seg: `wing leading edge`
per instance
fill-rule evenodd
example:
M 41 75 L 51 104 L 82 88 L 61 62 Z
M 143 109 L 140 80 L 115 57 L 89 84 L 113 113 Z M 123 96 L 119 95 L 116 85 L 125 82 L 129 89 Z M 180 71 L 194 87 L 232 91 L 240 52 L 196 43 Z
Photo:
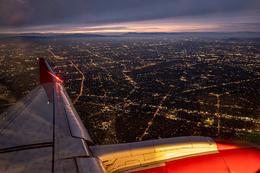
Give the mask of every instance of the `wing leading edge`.
M 100 146 L 92 146 L 93 143 L 87 131 L 81 121 L 62 84 L 45 60 L 41 58 L 39 59 L 40 71 L 40 85 L 16 104 L 0 115 L 0 172 L 67 172 L 90 173 L 134 172 L 139 173 L 201 172 L 255 172 L 260 171 L 260 147 L 247 143 L 214 139 L 207 137 L 180 137 L 131 143 Z

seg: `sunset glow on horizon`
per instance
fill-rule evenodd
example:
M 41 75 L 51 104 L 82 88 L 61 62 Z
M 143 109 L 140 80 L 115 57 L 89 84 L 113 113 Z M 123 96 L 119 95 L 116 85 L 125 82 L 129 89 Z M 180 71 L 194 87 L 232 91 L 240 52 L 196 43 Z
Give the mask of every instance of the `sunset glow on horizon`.
M 174 32 L 239 32 L 248 31 L 247 27 L 243 28 L 237 27 L 239 28 L 229 27 L 230 24 L 224 23 L 213 22 L 209 23 L 201 22 L 186 22 L 188 21 L 172 23 L 168 21 L 162 22 L 163 20 L 159 22 L 155 20 L 154 21 L 132 22 L 118 23 L 114 24 L 110 24 L 95 26 L 87 26 L 85 27 L 81 25 L 56 25 L 52 27 L 41 27 L 44 29 L 38 29 L 39 27 L 30 27 L 17 30 L 17 29 L 5 31 L 1 33 L 10 33 L 8 34 L 17 33 L 33 33 L 31 32 L 45 34 L 52 33 L 59 34 L 63 33 L 68 34 L 78 33 L 97 34 L 106 34 L 135 32 L 139 33 L 146 32 L 165 32 L 169 33 Z M 250 31 L 255 32 L 259 32 L 258 28 Z M 234 22 L 233 25 L 239 25 L 239 22 Z M 58 29 L 52 29 L 56 27 Z
M 11 1 L 5 2 L 0 1 L 0 10 L 4 12 L 0 16 L 0 33 L 7 34 L 32 33 L 40 33 L 44 34 L 53 33 L 90 33 L 106 34 L 136 32 L 239 32 L 243 31 L 256 32 L 260 32 L 260 1 L 254 0 L 242 1 L 244 0 L 232 0 L 228 1 L 222 0 L 211 1 L 199 0 L 195 1 L 191 0 L 161 1 L 152 0 L 134 1 L 126 1 L 114 0 L 112 4 L 104 0 L 92 1 L 82 1 L 74 2 L 69 0 L 65 2 L 60 0 L 52 1 L 48 0 L 44 1 L 34 2 L 26 0 L 22 0 L 18 2 Z

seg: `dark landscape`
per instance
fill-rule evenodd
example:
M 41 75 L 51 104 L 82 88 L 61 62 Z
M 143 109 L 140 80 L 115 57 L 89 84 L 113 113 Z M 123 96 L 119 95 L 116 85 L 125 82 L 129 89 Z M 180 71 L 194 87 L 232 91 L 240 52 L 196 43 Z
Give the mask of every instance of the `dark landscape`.
M 58 76 L 64 81 L 64 86 L 73 102 L 79 95 L 81 87 L 82 75 L 71 63 L 75 64 L 84 75 L 83 93 L 74 104 L 82 120 L 96 144 L 104 144 L 121 143 L 179 136 L 191 136 L 195 135 L 229 139 L 245 139 L 259 144 L 260 108 L 260 89 L 259 85 L 260 77 L 260 43 L 258 37 L 243 37 L 254 33 L 238 33 L 229 35 L 222 33 L 220 38 L 214 38 L 218 33 L 192 33 L 187 33 L 184 37 L 182 33 L 129 33 L 123 35 L 112 36 L 81 34 L 66 35 L 2 35 L 0 41 L 0 107 L 1 113 L 39 85 L 38 58 L 45 58 Z M 196 34 L 205 36 L 196 38 Z

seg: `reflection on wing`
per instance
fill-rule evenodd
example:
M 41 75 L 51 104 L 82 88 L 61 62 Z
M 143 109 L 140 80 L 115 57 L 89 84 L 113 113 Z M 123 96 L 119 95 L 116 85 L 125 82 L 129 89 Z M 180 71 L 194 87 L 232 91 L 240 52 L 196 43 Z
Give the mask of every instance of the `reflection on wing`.
M 109 173 L 116 172 L 158 173 L 209 172 L 255 172 L 260 171 L 260 147 L 252 144 L 214 139 L 207 137 L 180 137 L 121 144 L 101 146 L 90 146 L 94 144 L 81 121 L 62 84 L 45 60 L 40 58 L 40 85 L 24 98 L 0 115 L 0 172 L 61 172 L 100 173 L 105 172 Z
M 101 160 L 107 172 L 142 173 L 188 173 L 193 172 L 202 173 L 206 173 L 210 172 L 214 173 L 247 172 L 256 172 L 260 170 L 260 148 L 247 142 L 242 142 L 213 139 L 208 137 L 192 136 L 187 137 L 180 137 L 139 142 L 101 146 L 91 146 L 90 148 L 93 154 Z

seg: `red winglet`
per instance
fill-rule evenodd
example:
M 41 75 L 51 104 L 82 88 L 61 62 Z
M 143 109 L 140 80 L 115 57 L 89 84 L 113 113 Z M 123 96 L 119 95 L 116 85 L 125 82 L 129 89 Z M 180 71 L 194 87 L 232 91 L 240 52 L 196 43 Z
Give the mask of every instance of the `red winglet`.
M 49 73 L 53 73 L 51 74 L 55 75 L 51 68 L 50 68 L 48 64 L 45 60 L 44 58 L 39 58 L 39 62 L 40 76 L 40 84 L 49 83 L 54 81 L 53 78 L 53 76 Z

